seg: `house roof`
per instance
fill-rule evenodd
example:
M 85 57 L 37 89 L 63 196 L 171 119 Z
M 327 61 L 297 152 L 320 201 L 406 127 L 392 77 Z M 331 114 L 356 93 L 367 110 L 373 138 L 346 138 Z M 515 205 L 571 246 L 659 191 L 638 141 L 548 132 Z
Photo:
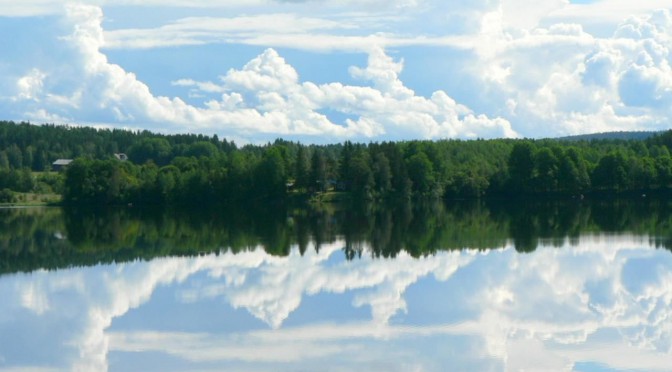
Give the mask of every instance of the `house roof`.
M 70 159 L 58 159 L 52 163 L 52 165 L 65 166 L 70 164 L 74 160 Z

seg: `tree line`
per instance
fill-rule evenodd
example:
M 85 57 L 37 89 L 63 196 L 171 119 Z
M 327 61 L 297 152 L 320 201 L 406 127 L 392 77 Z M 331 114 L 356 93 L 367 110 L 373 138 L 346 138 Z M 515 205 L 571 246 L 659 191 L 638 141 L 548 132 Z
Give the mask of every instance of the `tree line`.
M 263 200 L 283 201 L 289 198 L 314 195 L 329 191 L 343 192 L 357 200 L 373 200 L 423 198 L 469 198 L 561 195 L 565 196 L 598 193 L 666 191 L 672 182 L 672 130 L 644 139 L 627 140 L 621 139 L 571 141 L 518 139 L 411 141 L 309 145 L 278 139 L 272 143 L 240 146 L 214 136 L 187 134 L 164 135 L 145 131 L 131 131 L 6 122 L 0 122 L 0 188 L 23 192 L 50 190 L 61 193 L 65 203 L 106 204 L 138 203 L 143 204 L 225 203 L 238 201 Z M 76 159 L 62 175 L 35 173 L 50 170 L 51 163 L 58 158 Z M 115 153 L 127 153 L 129 161 L 120 161 L 114 157 Z

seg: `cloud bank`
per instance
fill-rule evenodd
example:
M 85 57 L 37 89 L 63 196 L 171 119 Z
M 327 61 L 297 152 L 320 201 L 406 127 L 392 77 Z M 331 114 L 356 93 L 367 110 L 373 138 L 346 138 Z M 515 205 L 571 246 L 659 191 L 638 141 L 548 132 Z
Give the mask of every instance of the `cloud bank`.
M 278 137 L 303 137 L 313 141 L 324 141 L 328 139 L 401 138 L 491 137 L 516 136 L 507 120 L 476 114 L 466 107 L 457 103 L 442 91 L 437 91 L 429 98 L 418 96 L 398 79 L 404 63 L 392 59 L 380 48 L 372 48 L 366 68 L 351 68 L 351 75 L 369 85 L 351 86 L 339 83 L 321 84 L 300 81 L 298 73 L 274 49 L 268 49 L 250 61 L 241 70 L 231 69 L 216 83 L 199 83 L 184 79 L 176 81 L 177 85 L 223 92 L 220 98 L 207 101 L 203 107 L 195 107 L 178 98 L 157 97 L 152 94 L 149 87 L 118 65 L 110 63 L 100 49 L 104 44 L 101 9 L 93 6 L 71 5 L 67 8 L 67 18 L 75 32 L 64 38 L 71 50 L 72 68 L 81 77 L 66 94 L 56 95 L 49 93 L 47 87 L 62 84 L 62 78 L 47 70 L 34 69 L 17 80 L 16 93 L 12 101 L 32 108 L 25 117 L 37 121 L 66 121 L 74 113 L 71 120 L 81 117 L 86 121 L 101 121 L 131 126 L 143 125 L 170 131 L 196 131 L 257 140 Z M 321 110 L 335 111 L 349 117 L 340 123 L 333 123 Z
M 4 88 L 0 88 L 0 107 L 9 115 L 8 119 L 149 129 L 165 132 L 198 132 L 258 143 L 280 137 L 315 142 L 458 138 L 543 137 L 616 130 L 657 130 L 668 129 L 672 94 L 670 42 L 672 38 L 672 1 L 638 2 L 637 8 L 623 1 L 571 4 L 561 0 L 506 0 L 445 3 L 440 1 L 274 1 L 250 2 L 142 2 L 143 9 L 155 10 L 143 23 L 133 17 L 123 21 L 119 12 L 139 10 L 140 2 L 87 1 L 63 6 L 57 1 L 29 1 L 0 7 L 4 20 L 42 16 L 55 33 L 37 36 L 33 43 L 50 47 L 36 59 L 9 58 L 0 68 Z M 223 66 L 219 76 L 161 76 L 172 94 L 154 94 L 152 86 L 121 65 L 110 61 L 108 55 L 125 51 L 146 52 L 148 65 L 156 50 L 203 48 L 214 45 L 248 46 L 262 50 L 244 64 Z M 284 57 L 293 50 L 313 56 L 316 61 L 366 54 L 366 64 L 350 64 L 347 82 L 329 77 L 338 75 L 325 63 L 318 79 L 302 79 L 302 71 Z M 200 68 L 198 59 L 174 63 L 190 63 L 193 72 Z M 181 9 L 178 16 L 169 9 Z M 113 14 L 107 22 L 104 13 Z M 428 52 L 436 58 L 422 56 Z

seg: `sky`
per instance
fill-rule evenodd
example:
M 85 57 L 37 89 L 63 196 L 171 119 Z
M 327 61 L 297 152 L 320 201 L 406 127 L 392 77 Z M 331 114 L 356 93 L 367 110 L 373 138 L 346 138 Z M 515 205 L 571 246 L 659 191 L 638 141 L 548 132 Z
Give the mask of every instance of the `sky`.
M 49 0 L 0 1 L 0 119 L 20 121 L 148 130 L 164 133 L 192 133 L 213 134 L 242 143 L 260 143 L 282 138 L 310 143 L 359 142 L 418 139 L 530 137 L 540 138 L 609 131 L 670 129 L 672 112 L 672 0 L 170 0 L 91 0 L 68 2 Z

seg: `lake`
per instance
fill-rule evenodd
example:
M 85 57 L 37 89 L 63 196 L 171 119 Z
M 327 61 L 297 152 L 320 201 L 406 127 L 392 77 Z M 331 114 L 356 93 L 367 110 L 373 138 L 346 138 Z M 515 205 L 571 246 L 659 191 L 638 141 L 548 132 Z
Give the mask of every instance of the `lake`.
M 405 204 L 392 207 L 366 206 L 347 210 L 331 207 L 307 209 L 272 206 L 190 211 L 131 208 L 88 209 L 34 208 L 0 209 L 0 370 L 164 371 L 253 370 L 349 371 L 354 370 L 416 371 L 671 371 L 672 357 L 672 202 L 642 198 L 634 200 L 547 202 L 492 202 Z

